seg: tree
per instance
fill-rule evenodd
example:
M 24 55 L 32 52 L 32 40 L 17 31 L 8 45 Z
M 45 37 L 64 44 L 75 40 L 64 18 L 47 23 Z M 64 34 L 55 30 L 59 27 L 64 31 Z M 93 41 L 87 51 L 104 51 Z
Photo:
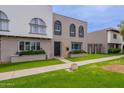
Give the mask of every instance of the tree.
M 120 33 L 124 38 L 124 21 L 123 21 L 118 25 L 119 27 Z

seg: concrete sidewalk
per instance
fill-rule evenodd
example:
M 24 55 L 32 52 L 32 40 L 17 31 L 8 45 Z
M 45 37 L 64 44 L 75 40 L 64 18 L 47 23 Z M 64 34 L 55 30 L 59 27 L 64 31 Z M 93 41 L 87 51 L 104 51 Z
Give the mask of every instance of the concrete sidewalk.
M 54 57 L 57 59 L 65 63 L 71 63 L 71 61 L 66 59 L 62 57 Z
M 88 64 L 100 62 L 105 61 L 116 59 L 123 57 L 124 57 L 124 55 L 119 55 L 121 56 L 115 56 L 103 58 L 89 60 L 77 62 L 71 62 L 63 64 L 48 66 L 44 67 L 40 67 L 28 69 L 13 71 L 0 73 L 0 80 L 5 80 L 15 78 L 26 76 L 36 74 L 43 73 L 47 72 L 54 71 L 62 69 L 70 68 L 71 64 L 75 63 L 79 66 L 85 65 Z

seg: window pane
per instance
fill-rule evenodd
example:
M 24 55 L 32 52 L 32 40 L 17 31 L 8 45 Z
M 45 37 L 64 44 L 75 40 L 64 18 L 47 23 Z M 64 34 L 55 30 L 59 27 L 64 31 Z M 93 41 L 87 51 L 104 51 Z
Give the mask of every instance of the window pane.
M 9 30 L 6 28 L 8 28 L 7 24 L 9 23 L 5 21 L 2 21 L 2 30 Z
M 30 50 L 30 42 L 25 42 L 25 50 Z
M 20 42 L 19 45 L 19 49 L 20 51 L 24 51 L 24 42 Z
M 3 20 L 5 21 L 1 20 L 0 21 L 0 30 L 8 30 L 8 21 L 7 21 Z
M 37 42 L 36 45 L 36 49 L 39 50 L 40 50 L 40 42 Z
M 80 26 L 79 29 L 79 36 L 82 37 L 84 36 L 84 30 L 83 26 Z
M 56 31 L 60 32 L 61 30 L 61 26 L 60 25 L 56 25 L 55 27 L 55 31 Z
M 76 35 L 76 31 L 75 26 L 76 25 L 72 24 L 70 26 L 70 36 L 75 36 Z
M 81 49 L 81 43 L 72 43 L 72 50 L 77 50 Z
M 113 38 L 116 39 L 117 39 L 117 35 L 115 34 L 113 34 Z
M 0 11 L 0 30 L 8 30 L 8 18 L 6 14 L 4 12 Z
M 54 25 L 54 31 L 58 33 L 61 33 L 61 22 L 60 21 L 56 21 Z
M 31 50 L 35 50 L 35 46 L 36 46 L 35 42 L 32 42 L 31 45 Z

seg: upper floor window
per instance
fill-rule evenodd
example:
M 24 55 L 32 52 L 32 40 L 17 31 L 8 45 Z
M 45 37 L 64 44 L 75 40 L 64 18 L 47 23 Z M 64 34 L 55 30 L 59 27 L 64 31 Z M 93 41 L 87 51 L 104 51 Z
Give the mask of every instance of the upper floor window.
M 62 26 L 61 22 L 57 20 L 56 22 L 55 20 L 54 27 L 54 34 L 57 35 L 61 35 Z
M 83 26 L 80 26 L 79 29 L 79 37 L 84 37 L 84 30 Z
M 76 35 L 76 28 L 74 24 L 71 24 L 70 27 L 70 36 L 75 37 Z
M 46 24 L 42 19 L 38 18 L 33 18 L 30 23 L 31 33 L 38 34 L 46 34 Z
M 7 16 L 4 12 L 0 11 L 0 30 L 4 31 L 8 31 L 8 25 L 9 21 Z
M 113 34 L 113 38 L 116 39 L 117 39 L 117 35 L 115 34 Z

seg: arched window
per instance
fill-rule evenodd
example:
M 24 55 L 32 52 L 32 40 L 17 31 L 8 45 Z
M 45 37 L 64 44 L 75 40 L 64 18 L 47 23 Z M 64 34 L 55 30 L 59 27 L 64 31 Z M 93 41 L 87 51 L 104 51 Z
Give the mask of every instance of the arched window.
M 0 30 L 3 31 L 8 31 L 8 27 L 9 21 L 7 16 L 4 12 L 0 11 Z
M 84 37 L 84 30 L 83 26 L 79 26 L 79 37 Z
M 76 37 L 76 28 L 74 24 L 71 24 L 70 27 L 70 36 L 74 37 L 75 35 Z
M 38 34 L 46 34 L 46 24 L 42 19 L 38 18 L 33 18 L 30 23 L 31 33 Z
M 55 20 L 54 27 L 54 34 L 57 35 L 61 35 L 62 26 L 61 22 L 57 20 L 56 22 Z

